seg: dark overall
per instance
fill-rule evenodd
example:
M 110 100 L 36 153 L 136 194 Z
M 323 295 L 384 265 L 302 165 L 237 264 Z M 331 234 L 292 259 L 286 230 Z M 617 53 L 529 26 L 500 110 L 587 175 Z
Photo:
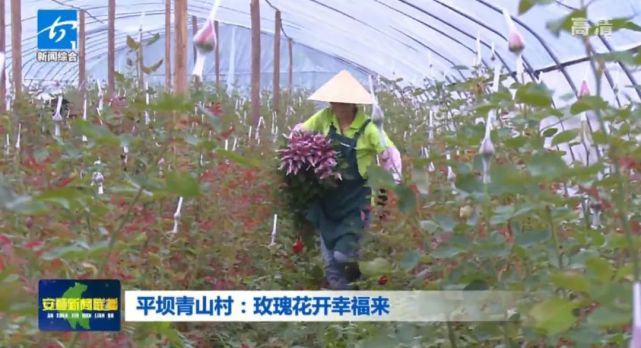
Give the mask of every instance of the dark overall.
M 336 188 L 329 191 L 318 201 L 313 204 L 307 214 L 307 218 L 320 234 L 322 252 L 325 263 L 325 273 L 331 289 L 342 290 L 348 289 L 348 284 L 360 276 L 356 262 L 358 255 L 358 243 L 367 224 L 371 191 L 366 185 L 366 180 L 360 175 L 357 162 L 356 144 L 371 120 L 367 120 L 355 134 L 353 139 L 338 133 L 332 123 L 328 137 L 340 144 L 340 156 L 347 166 L 341 173 L 343 177 Z

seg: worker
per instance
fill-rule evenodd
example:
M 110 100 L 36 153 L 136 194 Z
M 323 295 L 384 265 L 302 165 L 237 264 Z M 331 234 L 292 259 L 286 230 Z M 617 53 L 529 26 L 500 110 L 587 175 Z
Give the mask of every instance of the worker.
M 293 130 L 319 132 L 340 143 L 340 155 L 344 162 L 346 174 L 336 188 L 327 191 L 307 212 L 306 217 L 320 235 L 321 250 L 325 266 L 325 274 L 330 290 L 348 290 L 353 282 L 360 278 L 360 271 L 357 263 L 359 246 L 362 235 L 370 220 L 370 206 L 375 199 L 380 205 L 385 204 L 387 198 L 384 190 L 379 191 L 376 198 L 372 197 L 372 191 L 366 181 L 368 168 L 378 157 L 383 167 L 393 173 L 395 180 L 400 182 L 401 166 L 400 153 L 384 131 L 378 129 L 358 104 L 373 104 L 373 96 L 348 72 L 343 70 L 312 94 L 310 100 L 329 102 L 330 106 L 319 111 L 304 122 L 297 125 Z

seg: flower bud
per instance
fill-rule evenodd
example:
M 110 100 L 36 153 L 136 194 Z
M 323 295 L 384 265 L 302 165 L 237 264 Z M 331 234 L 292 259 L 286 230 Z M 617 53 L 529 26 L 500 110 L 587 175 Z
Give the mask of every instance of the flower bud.
M 215 30 L 214 23 L 208 20 L 205 24 L 196 34 L 193 39 L 195 46 L 200 50 L 204 52 L 211 52 L 215 48 L 216 42 Z
M 494 156 L 495 152 L 495 149 L 490 137 L 485 137 L 482 142 L 479 149 L 479 154 L 482 156 L 486 157 L 490 157 Z
M 579 93 L 579 97 L 589 96 L 591 94 L 589 86 L 587 81 L 585 80 L 583 80 L 581 84 Z
M 509 34 L 508 39 L 508 47 L 510 51 L 517 54 L 522 52 L 525 46 L 524 38 L 523 37 L 518 30 L 514 29 L 512 29 Z

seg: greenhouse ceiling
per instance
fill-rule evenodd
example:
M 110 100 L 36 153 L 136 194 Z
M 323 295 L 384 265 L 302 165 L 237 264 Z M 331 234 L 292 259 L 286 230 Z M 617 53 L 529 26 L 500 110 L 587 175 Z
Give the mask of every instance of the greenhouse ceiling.
M 480 40 L 483 64 L 488 66 L 493 44 L 499 60 L 506 70 L 514 71 L 516 56 L 509 51 L 507 45 L 508 28 L 502 10 L 508 10 L 525 40 L 526 46 L 522 56 L 527 71 L 552 70 L 567 62 L 579 61 L 587 55 L 581 39 L 562 31 L 558 37 L 548 31 L 548 23 L 566 16 L 582 4 L 579 0 L 551 1 L 546 6 L 535 6 L 523 15 L 517 15 L 520 0 L 260 0 L 261 31 L 265 34 L 273 34 L 275 9 L 281 10 L 284 36 L 297 44 L 312 48 L 362 69 L 389 78 L 402 78 L 409 83 L 420 83 L 425 77 L 460 79 L 465 78 L 470 72 L 452 67 L 459 66 L 470 66 L 476 55 L 477 36 Z M 36 42 L 37 10 L 42 9 L 77 8 L 87 12 L 87 70 L 105 57 L 107 48 L 107 24 L 108 0 L 73 1 L 57 0 L 22 0 L 22 40 L 24 80 L 45 80 L 56 70 L 70 80 L 77 76 L 77 67 L 36 62 Z M 142 0 L 135 2 L 116 0 L 116 49 L 126 47 L 126 36 L 137 34 L 141 25 L 145 33 L 164 35 L 165 1 Z M 641 0 L 594 0 L 590 4 L 587 18 L 593 22 L 627 17 L 633 23 L 641 24 Z M 623 29 L 591 40 L 597 53 L 630 49 L 641 45 L 641 31 Z M 226 25 L 250 28 L 250 2 L 246 0 L 222 0 L 215 19 Z M 188 14 L 204 19 L 209 16 L 215 1 L 188 1 Z M 7 53 L 11 50 L 11 16 L 7 15 Z M 7 56 L 7 71 L 11 71 L 11 58 Z M 634 71 L 627 77 L 640 75 Z M 262 46 L 266 51 L 273 48 Z

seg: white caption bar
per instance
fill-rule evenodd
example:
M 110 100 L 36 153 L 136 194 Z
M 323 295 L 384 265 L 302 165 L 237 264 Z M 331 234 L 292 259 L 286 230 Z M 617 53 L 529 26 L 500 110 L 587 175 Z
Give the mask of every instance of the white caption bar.
M 169 321 L 198 322 L 277 322 L 300 321 L 395 321 L 399 322 L 492 321 L 506 321 L 522 296 L 518 292 L 496 291 L 125 291 L 124 312 L 125 321 L 134 322 L 154 322 Z

